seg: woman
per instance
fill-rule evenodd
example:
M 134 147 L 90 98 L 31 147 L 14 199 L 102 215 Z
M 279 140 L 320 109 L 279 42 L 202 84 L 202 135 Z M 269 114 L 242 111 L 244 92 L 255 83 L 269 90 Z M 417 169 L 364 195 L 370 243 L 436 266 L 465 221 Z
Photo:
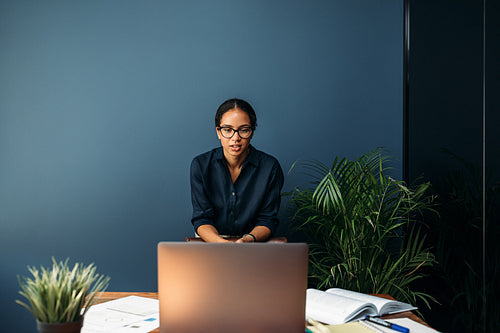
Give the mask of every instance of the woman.
M 278 224 L 277 216 L 280 205 L 280 192 L 283 185 L 284 177 L 280 164 L 275 158 L 254 148 L 250 143 L 257 125 L 255 112 L 248 102 L 240 99 L 230 99 L 220 105 L 215 115 L 215 125 L 218 137 L 221 142 L 221 147 L 212 150 L 194 158 L 191 165 L 191 191 L 193 210 L 192 223 L 196 233 L 206 242 L 230 242 L 221 235 L 238 236 L 237 242 L 253 242 L 266 241 L 274 232 Z

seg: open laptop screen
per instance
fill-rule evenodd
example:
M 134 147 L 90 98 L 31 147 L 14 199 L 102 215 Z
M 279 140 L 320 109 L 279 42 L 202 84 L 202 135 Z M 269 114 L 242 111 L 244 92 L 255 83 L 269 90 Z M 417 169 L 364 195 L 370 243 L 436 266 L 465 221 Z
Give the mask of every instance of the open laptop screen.
M 306 244 L 296 243 L 246 243 L 242 244 L 226 243 L 219 244 L 209 243 L 159 242 L 158 247 L 158 287 L 160 306 L 160 332 L 304 332 L 305 324 L 305 300 L 307 284 L 307 272 L 308 248 Z

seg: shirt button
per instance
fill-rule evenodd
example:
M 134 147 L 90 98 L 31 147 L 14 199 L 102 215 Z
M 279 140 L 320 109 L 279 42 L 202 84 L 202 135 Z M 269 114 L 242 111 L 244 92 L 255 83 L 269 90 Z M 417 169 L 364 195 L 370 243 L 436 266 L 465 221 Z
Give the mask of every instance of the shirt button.
M 235 192 L 232 192 L 233 197 L 235 194 Z

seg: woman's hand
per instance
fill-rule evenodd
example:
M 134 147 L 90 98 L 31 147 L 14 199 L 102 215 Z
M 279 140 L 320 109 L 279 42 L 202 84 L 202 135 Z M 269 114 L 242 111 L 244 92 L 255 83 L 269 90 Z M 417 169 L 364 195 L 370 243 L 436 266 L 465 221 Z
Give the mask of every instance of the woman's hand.
M 255 242 L 255 238 L 253 237 L 249 234 L 246 234 L 242 236 L 242 237 L 235 241 L 235 243 L 248 243 Z
M 257 226 L 249 233 L 244 235 L 239 239 L 235 242 L 238 243 L 259 242 L 263 242 L 267 241 L 270 237 L 271 235 L 271 231 L 268 227 L 262 226 Z

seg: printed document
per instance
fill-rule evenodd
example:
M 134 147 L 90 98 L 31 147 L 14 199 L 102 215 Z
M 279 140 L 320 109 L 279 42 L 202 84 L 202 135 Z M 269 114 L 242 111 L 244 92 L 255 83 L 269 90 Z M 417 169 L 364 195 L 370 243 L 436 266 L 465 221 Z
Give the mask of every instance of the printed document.
M 157 299 L 135 296 L 128 296 L 122 298 L 94 305 L 88 310 L 84 318 L 84 324 L 81 333 L 120 333 L 124 332 L 137 333 L 149 332 L 159 327 L 159 303 Z

